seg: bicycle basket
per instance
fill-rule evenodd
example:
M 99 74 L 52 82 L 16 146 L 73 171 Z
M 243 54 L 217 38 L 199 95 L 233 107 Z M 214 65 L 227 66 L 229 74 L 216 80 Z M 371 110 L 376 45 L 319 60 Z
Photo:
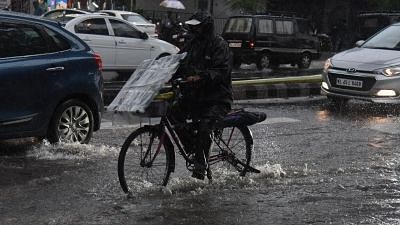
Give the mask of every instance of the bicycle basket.
M 170 103 L 168 101 L 162 100 L 153 100 L 147 107 L 144 112 L 143 116 L 150 117 L 160 117 L 166 114 L 167 111 Z

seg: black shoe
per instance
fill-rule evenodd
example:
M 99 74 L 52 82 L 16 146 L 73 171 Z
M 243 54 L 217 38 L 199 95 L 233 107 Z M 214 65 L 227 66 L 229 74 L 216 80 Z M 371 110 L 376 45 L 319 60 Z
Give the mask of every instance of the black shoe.
M 204 172 L 196 170 L 194 170 L 192 174 L 192 177 L 200 180 L 204 180 L 205 176 Z
M 206 166 L 201 164 L 202 163 L 195 162 L 194 167 L 193 173 L 192 176 L 193 177 L 197 179 L 204 180 L 205 174 L 207 168 Z

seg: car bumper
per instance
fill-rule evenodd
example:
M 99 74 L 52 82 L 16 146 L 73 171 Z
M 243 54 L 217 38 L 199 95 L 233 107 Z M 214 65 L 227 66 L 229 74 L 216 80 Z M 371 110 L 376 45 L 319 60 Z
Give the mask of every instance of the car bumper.
M 329 69 L 329 72 L 322 72 L 322 77 L 321 94 L 326 96 L 339 97 L 351 99 L 356 99 L 379 103 L 400 103 L 400 76 L 387 77 L 383 75 L 368 71 L 364 71 L 348 72 L 342 69 Z M 348 84 L 342 82 L 347 79 Z M 359 86 L 357 82 L 361 82 Z
M 248 62 L 252 62 L 257 58 L 257 54 L 254 49 L 245 49 L 235 48 L 231 48 L 232 51 L 235 59 L 240 59 L 241 61 Z
M 381 97 L 367 96 L 363 96 L 351 94 L 336 92 L 331 91 L 321 87 L 321 95 L 322 95 L 330 97 L 336 97 L 350 99 L 354 99 L 372 102 L 377 103 L 396 104 L 400 104 L 400 96 L 392 97 Z

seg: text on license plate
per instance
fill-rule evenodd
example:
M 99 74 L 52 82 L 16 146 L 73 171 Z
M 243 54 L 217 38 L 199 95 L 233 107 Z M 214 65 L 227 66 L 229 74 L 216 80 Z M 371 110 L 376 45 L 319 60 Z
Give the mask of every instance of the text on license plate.
M 340 86 L 354 87 L 358 88 L 362 88 L 363 82 L 364 81 L 357 80 L 345 79 L 341 78 L 337 78 L 336 80 L 336 84 Z
M 230 44 L 229 42 L 229 47 L 241 47 L 242 45 L 242 43 L 232 42 Z

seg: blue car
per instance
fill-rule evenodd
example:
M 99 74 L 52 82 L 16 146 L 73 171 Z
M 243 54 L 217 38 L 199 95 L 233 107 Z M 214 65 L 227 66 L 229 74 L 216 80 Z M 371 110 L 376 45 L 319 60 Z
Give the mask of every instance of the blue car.
M 63 28 L 59 23 L 33 16 L 0 10 L 0 139 L 5 139 L 29 137 L 47 138 L 52 143 L 60 141 L 71 142 L 88 143 L 92 136 L 93 132 L 99 130 L 102 112 L 104 108 L 102 92 L 103 88 L 102 67 L 101 57 L 92 51 L 90 47 L 76 36 Z

